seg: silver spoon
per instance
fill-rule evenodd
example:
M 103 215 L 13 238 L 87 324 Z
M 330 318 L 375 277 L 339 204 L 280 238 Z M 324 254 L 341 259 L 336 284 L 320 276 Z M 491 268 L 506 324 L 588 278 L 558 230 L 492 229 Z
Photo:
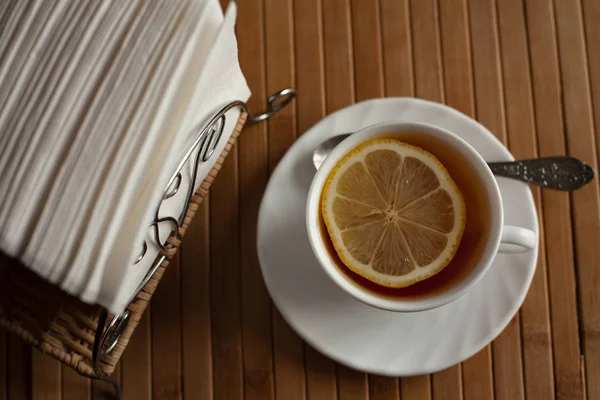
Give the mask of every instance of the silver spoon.
M 570 191 L 578 189 L 591 181 L 594 177 L 594 171 L 591 167 L 580 160 L 567 156 L 559 156 L 555 157 L 551 157 L 509 162 L 492 162 L 487 164 L 495 175 L 518 180 L 531 184 L 553 189 Z M 315 150 L 313 154 L 313 163 L 316 169 L 318 169 L 333 149 L 350 134 L 346 133 L 335 136 L 321 143 Z

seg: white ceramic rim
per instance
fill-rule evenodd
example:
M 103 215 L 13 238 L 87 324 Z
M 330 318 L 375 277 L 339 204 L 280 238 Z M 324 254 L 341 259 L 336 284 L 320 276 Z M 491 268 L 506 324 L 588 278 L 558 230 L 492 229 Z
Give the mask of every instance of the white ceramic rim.
M 448 130 L 428 123 L 404 121 L 389 121 L 368 126 L 351 135 L 338 145 L 325 160 L 316 173 L 311 183 L 306 203 L 306 223 L 310 245 L 320 265 L 331 279 L 348 294 L 368 305 L 385 310 L 400 312 L 411 312 L 428 310 L 442 306 L 459 298 L 481 279 L 490 267 L 499 249 L 504 219 L 500 189 L 486 162 L 478 152 L 466 141 Z M 331 259 L 321 235 L 319 208 L 322 189 L 326 179 L 338 160 L 354 148 L 365 141 L 392 132 L 411 132 L 420 133 L 440 140 L 449 145 L 464 157 L 477 172 L 487 192 L 490 204 L 490 227 L 489 238 L 476 268 L 461 281 L 444 291 L 421 299 L 412 300 L 384 298 L 370 293 L 359 286 L 341 272 Z
M 454 340 L 450 349 L 443 348 L 435 353 L 446 352 L 430 363 L 415 362 L 392 365 L 372 362 L 358 358 L 352 353 L 324 342 L 323 332 L 314 328 L 306 318 L 311 312 L 308 308 L 303 311 L 287 299 L 287 293 L 279 291 L 276 272 L 281 268 L 273 258 L 274 251 L 269 247 L 268 234 L 273 219 L 281 216 L 271 212 L 274 197 L 285 183 L 280 180 L 286 169 L 299 166 L 299 154 L 306 158 L 305 162 L 307 169 L 311 163 L 309 151 L 315 149 L 315 139 L 320 133 L 325 138 L 332 136 L 322 131 L 326 128 L 330 132 L 350 132 L 357 122 L 330 125 L 332 121 L 349 113 L 359 114 L 361 120 L 367 119 L 368 109 L 385 109 L 393 117 L 378 120 L 391 120 L 400 115 L 406 120 L 438 121 L 437 126 L 457 125 L 470 132 L 468 136 L 473 138 L 481 136 L 482 156 L 490 161 L 514 161 L 514 157 L 504 145 L 482 124 L 457 110 L 442 104 L 412 97 L 392 97 L 362 101 L 336 111 L 314 125 L 296 141 L 273 171 L 264 193 L 259 210 L 257 229 L 257 254 L 267 290 L 283 318 L 300 337 L 316 350 L 335 361 L 354 369 L 370 373 L 389 376 L 412 376 L 436 372 L 466 360 L 484 348 L 503 331 L 519 310 L 531 285 L 538 258 L 539 244 L 525 256 L 516 254 L 505 255 L 500 259 L 496 259 L 487 274 L 493 273 L 495 268 L 516 270 L 513 264 L 518 264 L 518 270 L 524 273 L 519 277 L 504 275 L 498 276 L 507 280 L 500 282 L 486 282 L 484 277 L 478 284 L 487 290 L 502 286 L 503 282 L 514 284 L 516 279 L 523 279 L 515 293 L 504 289 L 502 295 L 507 296 L 501 310 L 493 309 L 477 310 L 468 308 L 474 314 L 471 320 L 458 316 L 461 321 L 475 320 L 485 326 L 485 335 Z M 503 195 L 512 196 L 513 191 L 517 191 L 518 197 L 524 198 L 522 208 L 528 216 L 531 229 L 539 235 L 539 228 L 534 200 L 529 188 L 523 191 L 520 186 L 500 182 L 499 186 Z M 504 210 L 505 220 L 513 217 L 515 204 L 509 200 L 511 211 Z M 492 305 L 486 299 L 474 297 L 474 302 L 486 307 Z M 291 232 L 299 229 L 307 235 L 305 224 L 287 227 Z M 403 350 L 392 345 L 389 350 L 390 355 Z M 490 311 L 497 314 L 490 323 Z M 437 310 L 423 311 L 427 316 Z M 392 313 L 391 318 L 398 315 L 403 313 Z M 493 149 L 487 154 L 485 148 Z

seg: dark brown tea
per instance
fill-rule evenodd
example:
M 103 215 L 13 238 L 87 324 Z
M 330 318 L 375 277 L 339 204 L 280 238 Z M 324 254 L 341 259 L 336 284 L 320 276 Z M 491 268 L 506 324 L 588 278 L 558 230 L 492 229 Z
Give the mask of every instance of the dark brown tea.
M 342 272 L 355 284 L 372 294 L 387 298 L 422 298 L 447 290 L 470 274 L 479 261 L 489 237 L 491 221 L 490 200 L 475 167 L 465 160 L 463 156 L 447 144 L 436 139 L 419 133 L 399 133 L 381 136 L 387 138 L 399 140 L 421 148 L 433 154 L 446 168 L 463 195 L 466 206 L 466 226 L 458 249 L 452 261 L 439 273 L 425 280 L 404 288 L 390 288 L 379 285 L 353 272 L 339 258 L 328 235 L 322 216 L 320 220 L 321 226 L 321 233 L 331 258 Z

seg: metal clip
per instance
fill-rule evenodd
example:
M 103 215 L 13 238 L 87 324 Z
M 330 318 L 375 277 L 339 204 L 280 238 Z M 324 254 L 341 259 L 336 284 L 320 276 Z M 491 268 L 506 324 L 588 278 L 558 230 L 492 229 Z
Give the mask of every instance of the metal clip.
M 267 109 L 264 113 L 254 116 L 246 110 L 249 115 L 249 119 L 253 122 L 258 122 L 269 118 L 278 112 L 289 104 L 296 95 L 296 90 L 293 88 L 285 88 L 271 95 L 267 100 Z

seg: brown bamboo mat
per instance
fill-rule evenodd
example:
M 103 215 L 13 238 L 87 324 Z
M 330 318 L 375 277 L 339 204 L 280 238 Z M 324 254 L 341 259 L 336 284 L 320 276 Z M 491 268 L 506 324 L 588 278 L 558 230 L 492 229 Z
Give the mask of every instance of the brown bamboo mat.
M 537 271 L 523 308 L 493 344 L 462 364 L 432 375 L 398 379 L 363 374 L 340 366 L 311 349 L 287 326 L 266 293 L 255 251 L 256 213 L 270 172 L 296 137 L 325 115 L 359 100 L 386 96 L 414 96 L 446 103 L 483 122 L 518 158 L 570 154 L 598 168 L 598 139 L 594 126 L 600 127 L 600 1 L 589 0 L 239 0 L 238 30 L 241 62 L 253 94 L 250 109 L 260 109 L 268 93 L 289 86 L 298 88 L 298 100 L 266 124 L 247 126 L 212 187 L 209 200 L 201 205 L 175 261 L 164 277 L 114 376 L 122 383 L 125 399 L 340 399 L 565 399 L 600 399 L 600 261 L 597 249 L 600 244 L 600 202 L 598 181 L 573 194 L 534 190 L 543 234 Z M 30 397 L 66 399 L 100 399 L 107 387 L 77 376 L 73 371 L 29 348 L 17 339 L 0 332 L 0 400 Z

